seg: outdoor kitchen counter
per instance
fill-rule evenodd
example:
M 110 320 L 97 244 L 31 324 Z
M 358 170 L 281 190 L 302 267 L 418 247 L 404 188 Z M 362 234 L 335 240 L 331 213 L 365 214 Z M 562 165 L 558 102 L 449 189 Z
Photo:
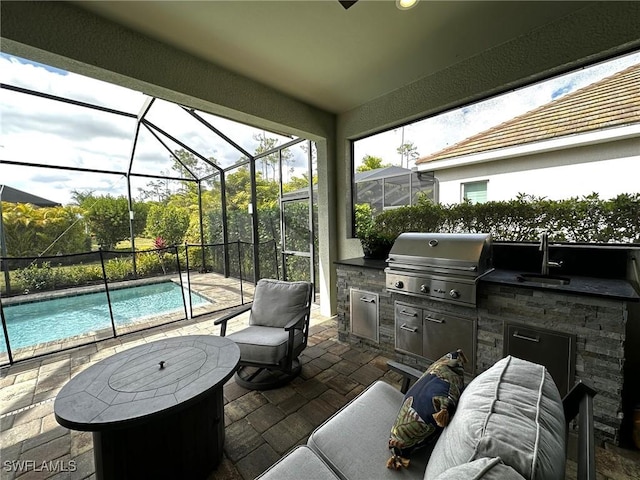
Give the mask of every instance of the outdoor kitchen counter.
M 560 275 L 571 280 L 567 285 L 544 284 L 532 281 L 523 281 L 519 279 L 520 274 L 532 272 L 517 271 L 500 269 L 495 269 L 481 278 L 479 282 L 486 283 L 509 285 L 540 290 L 547 290 L 561 292 L 571 293 L 579 295 L 603 297 L 606 298 L 630 301 L 640 301 L 640 296 L 635 290 L 631 283 L 625 280 L 619 279 L 609 279 L 583 276 L 565 275 Z
M 338 265 L 342 265 L 373 269 L 382 270 L 388 266 L 386 260 L 374 259 L 367 259 L 363 257 L 354 258 L 334 261 L 334 263 Z
M 572 275 L 558 275 L 571 279 L 567 285 L 542 284 L 538 282 L 517 280 L 522 273 L 533 273 L 519 270 L 496 269 L 478 279 L 482 283 L 487 283 L 509 285 L 540 290 L 558 291 L 580 295 L 601 297 L 629 301 L 640 301 L 640 295 L 635 290 L 631 283 L 625 280 Z M 383 270 L 387 265 L 386 260 L 367 259 L 360 257 L 348 259 L 338 260 L 334 264 L 378 270 Z

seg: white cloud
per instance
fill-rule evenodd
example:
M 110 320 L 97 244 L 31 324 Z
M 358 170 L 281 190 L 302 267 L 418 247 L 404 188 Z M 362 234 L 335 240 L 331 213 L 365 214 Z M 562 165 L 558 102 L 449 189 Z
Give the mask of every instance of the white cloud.
M 124 172 L 128 170 L 135 131 L 135 119 L 3 89 L 0 92 L 0 136 L 0 159 L 24 163 Z M 134 114 L 139 112 L 146 98 L 142 93 L 0 53 L 0 82 L 10 85 Z M 1 164 L 0 169 L 0 182 L 32 193 L 49 195 L 51 199 L 63 203 L 71 202 L 71 190 L 92 190 L 97 193 L 124 194 L 122 175 L 99 175 L 55 169 L 16 166 Z M 236 163 L 242 156 L 241 152 L 193 118 L 179 106 L 160 100 L 155 100 L 147 119 L 206 158 L 214 157 L 220 166 L 227 167 Z M 170 171 L 173 163 L 170 153 L 143 127 L 136 147 L 133 172 L 158 175 L 162 171 Z M 259 143 L 254 136 L 265 132 L 228 120 L 201 113 L 201 116 L 250 153 L 254 153 Z M 172 151 L 183 147 L 160 135 Z M 278 137 L 279 145 L 291 139 L 285 137 Z M 145 180 L 137 179 L 136 184 L 145 184 Z

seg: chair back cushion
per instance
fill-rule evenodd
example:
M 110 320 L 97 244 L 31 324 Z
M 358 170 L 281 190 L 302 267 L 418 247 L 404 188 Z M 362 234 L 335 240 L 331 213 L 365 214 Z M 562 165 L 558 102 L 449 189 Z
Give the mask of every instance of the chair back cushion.
M 303 311 L 310 308 L 309 302 L 310 282 L 290 282 L 271 279 L 260 279 L 256 285 L 249 323 L 255 325 L 274 327 L 283 327 Z

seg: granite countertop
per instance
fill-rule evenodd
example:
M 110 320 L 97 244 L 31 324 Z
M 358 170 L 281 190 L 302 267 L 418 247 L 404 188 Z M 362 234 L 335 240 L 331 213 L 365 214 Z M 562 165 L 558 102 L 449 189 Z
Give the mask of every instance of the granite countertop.
M 572 275 L 560 275 L 571 280 L 565 285 L 544 284 L 531 281 L 524 282 L 518 278 L 521 274 L 530 272 L 496 269 L 482 277 L 480 281 L 486 283 L 512 285 L 519 287 L 570 293 L 579 295 L 594 296 L 616 299 L 631 301 L 640 301 L 640 296 L 635 290 L 631 283 L 622 279 L 614 279 Z
M 353 266 L 357 267 L 375 269 L 380 270 L 384 270 L 387 266 L 386 259 L 367 259 L 363 257 L 358 257 L 354 258 L 334 261 L 334 263 L 338 265 Z
M 575 275 L 560 275 L 570 279 L 569 283 L 565 285 L 546 284 L 530 281 L 523 282 L 517 278 L 524 273 L 534 273 L 517 270 L 496 269 L 481 277 L 480 282 L 486 283 L 518 286 L 518 287 L 569 293 L 579 295 L 592 296 L 638 302 L 640 300 L 640 296 L 629 281 L 622 279 L 601 278 Z M 336 265 L 341 265 L 379 270 L 383 270 L 387 265 L 386 260 L 366 259 L 362 257 L 334 261 Z

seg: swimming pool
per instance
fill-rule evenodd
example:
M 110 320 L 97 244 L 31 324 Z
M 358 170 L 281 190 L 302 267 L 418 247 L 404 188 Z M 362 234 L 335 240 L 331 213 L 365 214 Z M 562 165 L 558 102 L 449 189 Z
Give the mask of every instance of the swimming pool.
M 63 297 L 14 305 L 3 306 L 11 348 L 13 350 L 52 341 L 61 340 L 105 329 L 112 330 L 106 293 L 102 292 Z M 151 317 L 184 311 L 183 297 L 180 286 L 170 281 L 147 285 L 109 290 L 114 320 L 116 327 L 128 325 Z M 192 303 L 194 307 L 209 303 L 204 297 L 192 292 Z M 6 346 L 0 328 L 0 352 L 6 352 Z

